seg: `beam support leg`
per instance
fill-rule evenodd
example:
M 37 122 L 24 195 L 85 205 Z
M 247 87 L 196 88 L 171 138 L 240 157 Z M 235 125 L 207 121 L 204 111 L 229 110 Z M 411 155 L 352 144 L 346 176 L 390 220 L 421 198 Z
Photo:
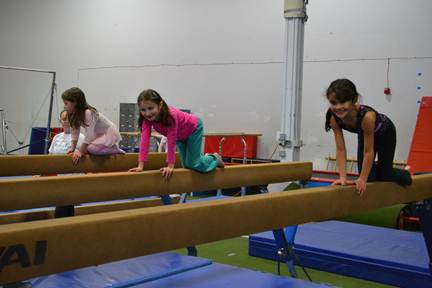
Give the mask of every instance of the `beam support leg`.
M 289 243 L 288 239 L 287 238 L 283 229 L 276 229 L 272 231 L 276 242 L 277 250 L 278 264 L 278 266 L 280 262 L 282 262 L 287 264 L 288 270 L 292 278 L 297 278 L 297 274 L 295 270 L 294 261 L 293 247 L 292 244 L 294 243 Z M 297 229 L 297 226 L 291 226 L 287 228 L 293 228 Z
M 170 196 L 168 195 L 163 195 L 162 194 L 161 199 L 164 205 L 170 205 L 172 204 L 172 200 Z M 189 256 L 197 256 L 198 254 L 197 250 L 195 246 L 190 246 L 192 247 L 187 247 L 188 255 Z M 180 203 L 182 203 L 181 201 Z

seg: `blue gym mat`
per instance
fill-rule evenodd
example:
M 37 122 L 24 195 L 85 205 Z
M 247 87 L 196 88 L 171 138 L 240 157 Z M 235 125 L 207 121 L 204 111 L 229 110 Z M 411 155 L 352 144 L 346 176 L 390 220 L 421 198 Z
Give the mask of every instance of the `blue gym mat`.
M 166 252 L 90 267 L 75 270 L 37 278 L 30 280 L 34 288 L 119 288 L 130 287 L 139 288 L 186 287 L 190 288 L 237 287 L 260 288 L 307 288 L 330 287 L 328 286 L 274 275 L 215 263 L 209 260 L 197 257 L 184 256 L 173 252 Z
M 303 266 L 315 269 L 349 276 L 402 287 L 432 287 L 432 275 L 429 269 L 429 257 L 424 239 L 421 233 L 336 221 L 326 221 L 322 222 L 299 225 L 294 243 L 294 251 Z M 275 243 L 272 231 L 250 235 L 249 242 L 249 255 L 269 259 L 277 260 Z

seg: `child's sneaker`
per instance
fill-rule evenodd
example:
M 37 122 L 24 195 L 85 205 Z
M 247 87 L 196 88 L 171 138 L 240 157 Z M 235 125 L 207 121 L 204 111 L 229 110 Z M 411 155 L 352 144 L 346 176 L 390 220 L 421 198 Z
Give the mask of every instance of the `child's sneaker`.
M 411 175 L 410 170 L 402 169 L 394 169 L 396 180 L 397 183 L 403 186 L 408 186 L 412 184 L 412 179 Z
M 221 156 L 217 153 L 212 154 L 217 158 L 217 167 L 220 168 L 224 168 L 225 166 Z
M 403 168 L 406 170 L 410 173 L 411 176 L 413 176 L 412 169 L 413 168 L 409 165 L 407 165 Z

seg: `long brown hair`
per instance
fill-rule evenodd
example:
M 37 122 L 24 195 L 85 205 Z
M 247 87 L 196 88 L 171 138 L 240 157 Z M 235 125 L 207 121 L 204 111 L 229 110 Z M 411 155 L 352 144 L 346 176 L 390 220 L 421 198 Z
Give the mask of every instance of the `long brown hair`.
M 152 89 L 146 89 L 140 93 L 137 99 L 137 103 L 138 105 L 143 101 L 150 101 L 161 107 L 160 109 L 159 119 L 162 124 L 163 125 L 168 127 L 172 125 L 174 123 L 174 119 L 170 113 L 169 114 L 169 109 L 167 104 L 166 103 L 162 98 L 158 92 Z M 142 125 L 145 119 L 143 115 L 139 112 L 139 118 L 138 123 L 141 130 L 142 126 Z
M 347 79 L 337 79 L 332 82 L 329 86 L 326 91 L 326 96 L 329 100 L 330 95 L 334 93 L 336 97 L 336 100 L 340 103 L 344 103 L 348 101 L 352 102 L 353 104 L 357 103 L 359 97 L 359 93 L 357 91 L 355 84 L 351 81 Z M 333 114 L 330 108 L 329 108 L 326 113 L 325 131 L 329 131 L 331 128 L 330 121 Z
M 97 110 L 86 102 L 85 94 L 79 87 L 73 87 L 63 92 L 62 97 L 63 100 L 69 101 L 75 104 L 75 111 L 72 113 L 68 113 L 69 122 L 72 128 L 77 129 L 81 126 L 89 126 L 85 121 L 85 111 L 88 109 L 92 111 L 92 113 L 97 113 Z

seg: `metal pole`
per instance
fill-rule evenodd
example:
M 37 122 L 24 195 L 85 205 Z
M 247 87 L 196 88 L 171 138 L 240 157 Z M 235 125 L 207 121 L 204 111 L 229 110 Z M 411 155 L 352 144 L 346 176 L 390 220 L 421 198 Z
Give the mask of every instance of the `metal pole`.
M 219 150 L 219 154 L 222 158 L 222 147 L 223 141 L 224 143 L 226 139 L 224 138 L 226 137 L 222 137 L 219 142 L 219 148 L 218 146 Z
M 226 140 L 225 137 L 222 137 L 219 141 L 219 154 L 221 158 L 222 156 L 222 145 L 225 140 Z M 222 193 L 222 189 L 217 189 L 217 193 L 216 196 L 220 196 L 224 195 Z
M 52 72 L 53 77 L 52 79 L 51 92 L 49 109 L 48 118 L 47 128 L 45 138 L 44 154 L 48 154 L 49 145 L 51 128 L 52 109 L 54 96 L 54 92 L 56 84 L 55 82 L 56 78 L 56 72 Z
M 30 68 L 19 67 L 7 66 L 0 66 L 0 69 L 7 70 L 26 71 L 30 72 L 47 73 L 52 74 L 53 78 L 52 77 L 51 93 L 49 110 L 48 119 L 47 129 L 45 137 L 45 141 L 44 152 L 46 155 L 48 151 L 48 146 L 50 138 L 51 121 L 52 115 L 52 108 L 53 104 L 54 92 L 56 84 L 55 85 L 56 76 L 56 72 L 54 71 Z M 2 130 L 5 126 L 5 125 L 2 121 Z M 4 139 L 5 137 L 5 131 L 3 134 L 3 130 L 2 131 Z M 4 147 L 5 151 L 6 151 L 5 145 Z M 3 141 L 5 142 L 5 138 Z
M 241 136 L 241 140 L 244 148 L 243 159 L 243 165 L 247 164 L 247 144 L 244 138 L 246 136 Z M 245 196 L 246 194 L 246 188 L 247 187 L 243 186 L 241 188 L 241 196 Z
M 2 141 L 3 143 L 1 149 L 2 147 L 2 154 L 6 155 L 7 153 L 7 144 L 6 133 L 7 125 L 6 121 L 5 114 L 4 110 L 0 108 L 1 129 L 2 133 Z
M 55 71 L 43 70 L 39 69 L 27 68 L 22 67 L 4 66 L 0 66 L 0 69 L 8 70 L 25 71 L 33 72 L 48 73 L 54 73 L 55 75 Z

